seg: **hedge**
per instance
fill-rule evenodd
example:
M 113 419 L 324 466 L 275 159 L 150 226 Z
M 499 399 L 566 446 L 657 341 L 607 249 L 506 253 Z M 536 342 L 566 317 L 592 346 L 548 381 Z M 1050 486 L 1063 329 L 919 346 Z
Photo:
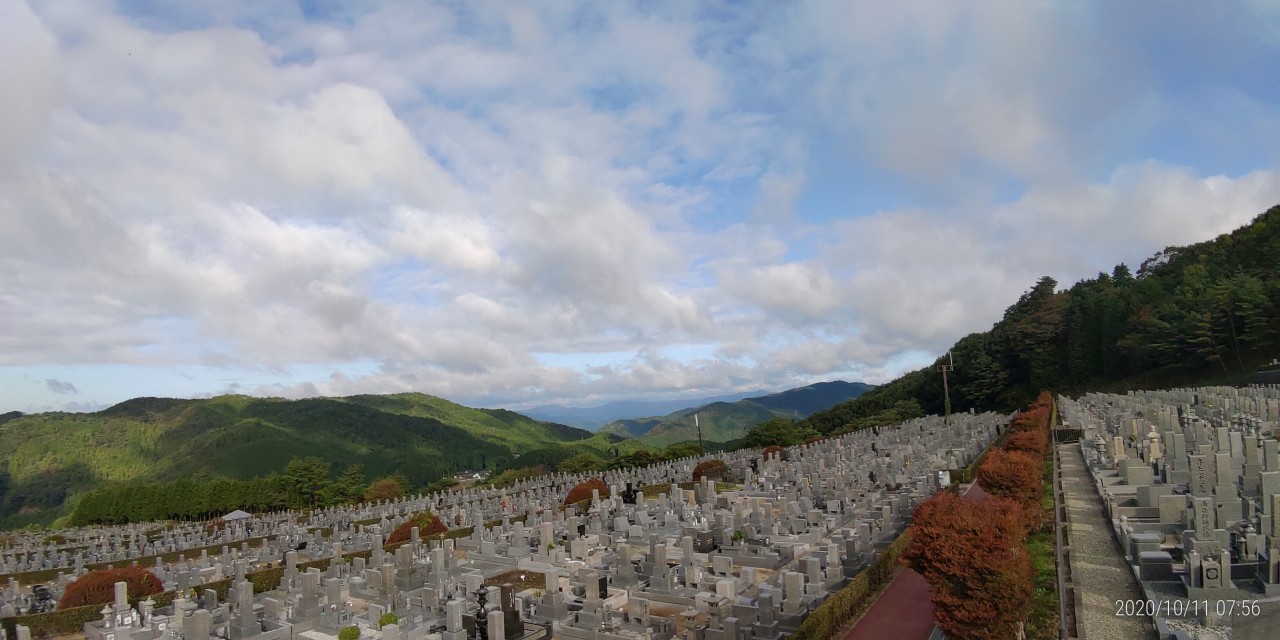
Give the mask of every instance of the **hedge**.
M 33 638 L 41 638 L 55 635 L 76 634 L 82 633 L 84 624 L 89 622 L 101 620 L 102 605 L 89 605 L 80 607 L 57 610 L 51 612 L 6 618 L 0 619 L 0 624 L 5 630 L 9 638 L 16 638 L 16 626 L 20 624 L 29 627 Z
M 789 637 L 793 640 L 825 640 L 838 637 L 844 626 L 864 613 L 874 601 L 878 593 L 888 584 L 895 574 L 899 556 L 910 542 L 911 534 L 909 529 L 901 535 L 882 552 L 873 563 L 854 577 L 848 585 L 830 597 L 806 617 L 795 633 Z

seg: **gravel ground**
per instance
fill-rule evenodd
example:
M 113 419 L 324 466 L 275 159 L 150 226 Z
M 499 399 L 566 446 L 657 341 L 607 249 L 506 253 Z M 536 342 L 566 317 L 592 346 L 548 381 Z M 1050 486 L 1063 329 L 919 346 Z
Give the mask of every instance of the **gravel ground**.
M 1141 599 L 1143 595 L 1133 574 L 1119 550 L 1100 498 L 1086 468 L 1079 444 L 1061 445 L 1058 449 L 1069 524 L 1070 564 L 1073 583 L 1082 600 L 1082 608 L 1077 611 L 1078 633 L 1086 640 L 1135 640 L 1144 638 L 1155 639 L 1155 635 L 1149 628 L 1150 620 L 1144 617 L 1116 617 L 1116 600 Z
M 1193 621 L 1185 620 L 1169 620 L 1168 625 L 1171 630 L 1183 630 L 1189 632 L 1193 638 L 1202 638 L 1206 640 L 1211 638 L 1215 640 L 1230 640 L 1231 636 L 1230 629 L 1223 627 L 1205 627 Z

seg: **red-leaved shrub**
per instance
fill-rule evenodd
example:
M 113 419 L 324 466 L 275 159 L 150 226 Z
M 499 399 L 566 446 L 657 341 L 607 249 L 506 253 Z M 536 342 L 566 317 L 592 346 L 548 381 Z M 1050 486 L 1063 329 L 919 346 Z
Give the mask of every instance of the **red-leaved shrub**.
M 591 478 L 575 486 L 569 491 L 564 500 L 564 505 L 571 505 L 584 501 L 588 501 L 592 499 L 592 490 L 598 490 L 600 497 L 605 497 L 609 495 L 609 487 L 604 481 L 598 478 Z
M 705 477 L 714 480 L 722 480 L 728 471 L 728 465 L 720 459 L 712 459 L 701 462 L 697 465 L 692 473 L 694 481 L 700 481 Z
M 114 585 L 118 582 L 125 582 L 128 586 L 128 595 L 133 600 L 163 592 L 163 584 L 157 577 L 145 568 L 137 566 L 130 566 L 121 568 L 94 571 L 68 584 L 58 604 L 58 609 L 62 609 L 90 605 L 106 604 L 114 602 Z
M 914 514 L 911 542 L 902 554 L 902 561 L 923 576 L 934 589 L 935 621 L 950 637 L 983 640 L 1003 640 L 1016 637 L 1018 627 L 1030 611 L 1034 588 L 1034 574 L 1029 555 L 1020 547 L 1026 532 L 1018 514 L 1019 508 L 1008 499 L 996 498 L 977 501 L 944 491 L 921 505 Z
M 441 520 L 428 510 L 418 514 L 395 529 L 386 541 L 384 546 L 391 546 L 411 540 L 411 529 L 418 526 L 420 536 L 424 537 L 446 532 L 448 528 Z

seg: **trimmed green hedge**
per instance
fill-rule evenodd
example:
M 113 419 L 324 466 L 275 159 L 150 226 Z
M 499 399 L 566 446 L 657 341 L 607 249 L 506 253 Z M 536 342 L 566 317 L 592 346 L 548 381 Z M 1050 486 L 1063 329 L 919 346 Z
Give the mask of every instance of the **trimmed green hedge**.
M 874 601 L 876 596 L 893 578 L 900 554 L 910 542 L 911 534 L 909 529 L 888 546 L 873 563 L 854 577 L 848 585 L 832 596 L 807 616 L 795 633 L 789 637 L 793 640 L 824 640 L 837 637 L 844 626 L 864 613 Z
M 84 623 L 101 620 L 102 605 L 90 605 L 59 610 L 52 612 L 0 619 L 0 623 L 10 638 L 16 638 L 16 626 L 20 624 L 29 627 L 33 638 L 41 638 L 58 635 L 82 633 Z

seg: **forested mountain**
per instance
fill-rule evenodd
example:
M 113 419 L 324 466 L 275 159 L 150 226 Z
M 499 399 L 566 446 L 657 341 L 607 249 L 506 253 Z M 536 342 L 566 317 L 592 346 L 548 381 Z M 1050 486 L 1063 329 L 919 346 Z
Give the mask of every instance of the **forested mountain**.
M 420 487 L 458 470 L 497 466 L 520 453 L 552 445 L 583 441 L 593 434 L 573 427 L 538 422 L 509 411 L 473 409 L 423 394 L 287 400 L 228 396 L 198 400 L 143 398 L 129 400 L 94 414 L 48 413 L 13 417 L 0 425 L 0 523 L 11 526 L 32 522 L 47 523 L 66 510 L 64 503 L 78 493 L 96 487 L 188 479 L 194 476 L 243 480 L 279 472 L 293 459 L 313 458 L 328 465 L 324 473 L 331 476 L 355 464 L 371 479 L 400 473 L 408 487 Z
M 697 424 L 701 426 L 703 440 L 710 442 L 726 442 L 743 438 L 752 426 L 775 417 L 804 417 L 863 394 L 874 387 L 861 382 L 830 381 L 732 402 L 717 402 L 679 410 L 663 416 L 616 421 L 602 428 L 600 433 L 609 433 L 639 439 L 646 445 L 661 448 L 678 442 L 698 440 L 698 435 L 694 414 L 698 415 Z
M 860 382 L 830 381 L 787 390 L 772 394 L 751 398 L 751 402 L 783 414 L 792 413 L 793 415 L 806 416 L 830 408 L 835 405 L 860 396 L 876 387 L 876 386 Z
M 662 415 L 688 407 L 705 405 L 717 402 L 732 402 L 751 397 L 762 395 L 764 391 L 753 391 L 719 396 L 695 399 L 673 400 L 622 400 L 589 407 L 568 407 L 557 405 L 544 405 L 522 410 L 519 412 L 538 420 L 560 423 L 590 430 L 596 430 L 608 423 L 647 416 Z
M 1229 234 L 1191 246 L 1167 248 L 1148 259 L 1134 272 L 1125 264 L 1059 291 L 1053 278 L 1043 277 L 1011 306 L 991 330 L 962 337 L 951 349 L 955 367 L 949 378 L 953 411 L 1017 408 L 1041 389 L 1075 393 L 1091 390 L 1117 390 L 1219 381 L 1244 382 L 1255 369 L 1280 354 L 1280 205 L 1258 216 L 1253 222 Z M 856 399 L 808 417 L 801 425 L 828 434 L 945 410 L 939 358 L 933 365 L 907 374 Z M 1046 239 L 1043 250 L 1052 250 L 1052 239 Z

